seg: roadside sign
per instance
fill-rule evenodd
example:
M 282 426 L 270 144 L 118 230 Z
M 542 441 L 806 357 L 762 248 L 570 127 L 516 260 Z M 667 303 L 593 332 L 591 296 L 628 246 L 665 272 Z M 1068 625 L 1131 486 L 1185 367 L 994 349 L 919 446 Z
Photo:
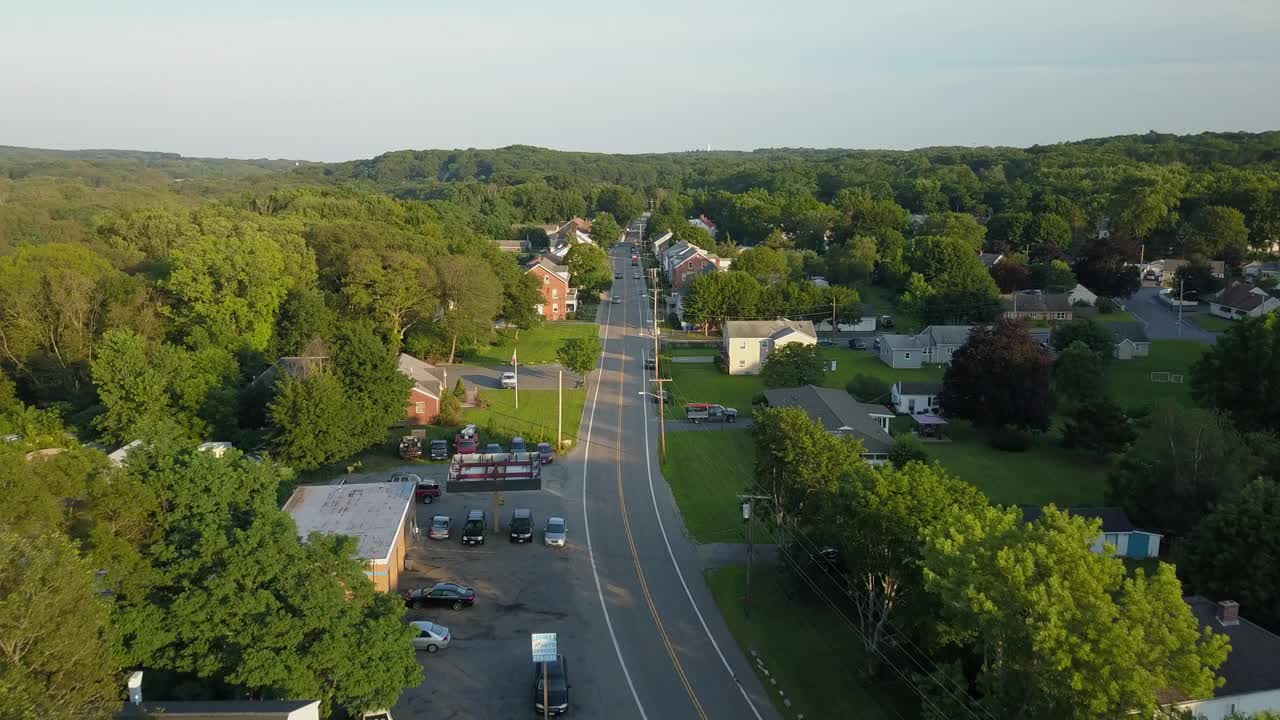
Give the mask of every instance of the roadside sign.
M 531 633 L 532 661 L 536 663 L 545 662 L 555 662 L 557 655 L 557 637 L 556 633 Z

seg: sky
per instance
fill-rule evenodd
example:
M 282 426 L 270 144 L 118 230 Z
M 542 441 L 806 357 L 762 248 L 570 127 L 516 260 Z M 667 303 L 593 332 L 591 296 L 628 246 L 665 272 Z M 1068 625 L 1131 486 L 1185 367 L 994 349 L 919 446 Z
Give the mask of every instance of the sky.
M 0 146 L 158 150 L 194 156 L 342 161 L 408 148 L 483 148 L 525 144 L 561 149 L 625 153 L 772 147 L 912 148 L 934 145 L 1027 145 L 1128 133 L 1280 129 L 1280 15 L 1273 0 L 887 0 L 684 1 L 650 0 L 640 3 L 486 0 L 361 0 L 226 0 L 202 4 L 149 0 L 0 0 Z

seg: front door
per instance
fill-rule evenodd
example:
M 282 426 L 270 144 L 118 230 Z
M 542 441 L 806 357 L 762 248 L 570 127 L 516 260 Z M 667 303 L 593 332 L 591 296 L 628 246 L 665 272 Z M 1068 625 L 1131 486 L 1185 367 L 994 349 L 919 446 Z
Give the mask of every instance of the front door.
M 908 398 L 908 414 L 915 414 L 915 398 Z

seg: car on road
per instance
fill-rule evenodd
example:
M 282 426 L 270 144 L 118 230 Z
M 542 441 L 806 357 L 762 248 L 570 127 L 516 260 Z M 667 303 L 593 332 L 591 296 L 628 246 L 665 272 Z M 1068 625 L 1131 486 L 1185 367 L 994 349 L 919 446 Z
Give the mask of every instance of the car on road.
M 620 272 L 615 272 L 615 279 L 622 279 L 624 275 Z
M 518 508 L 512 511 L 509 534 L 511 542 L 518 543 L 523 543 L 530 542 L 533 536 L 533 519 L 531 511 L 525 508 Z
M 638 259 L 633 257 L 631 261 L 631 265 L 633 266 L 637 266 L 638 264 Z
M 427 620 L 413 621 L 409 624 L 419 632 L 412 640 L 415 649 L 422 650 L 433 653 L 449 645 L 451 638 L 450 631 L 446 628 Z
M 541 442 L 537 446 L 537 450 L 541 464 L 549 464 L 553 462 L 554 456 L 554 452 L 550 444 L 551 443 Z
M 435 439 L 431 441 L 429 448 L 429 458 L 432 460 L 444 460 L 448 459 L 449 452 L 448 441 L 444 439 Z
M 445 540 L 449 539 L 451 532 L 451 518 L 447 515 L 436 515 L 432 517 L 428 533 L 429 539 Z
M 500 384 L 503 389 L 512 389 L 516 387 L 517 378 L 514 372 L 503 372 L 500 378 Z
M 416 588 L 405 592 L 403 596 L 407 607 L 412 608 L 435 607 L 448 607 L 454 610 L 460 610 L 464 607 L 469 607 L 473 605 L 475 600 L 475 592 L 472 588 L 451 582 L 440 582 L 428 588 Z
M 484 453 L 489 454 L 494 454 L 503 453 L 504 451 L 501 445 L 497 443 L 488 443 L 484 449 Z
M 850 349 L 859 350 L 864 350 L 869 348 L 871 342 L 866 338 L 853 338 L 848 341 L 848 345 Z
M 566 543 L 567 533 L 567 528 L 564 519 L 559 517 L 549 517 L 544 528 L 544 545 L 551 547 L 564 547 Z
M 545 712 L 552 715 L 560 715 L 569 711 L 569 691 L 571 686 L 568 680 L 566 663 L 563 655 L 557 655 L 556 660 L 546 664 L 545 671 L 542 663 L 535 663 L 533 688 L 534 700 L 534 708 L 537 713 L 544 713 L 544 694 L 546 698 Z M 546 678 L 546 687 L 544 692 L 544 674 Z
M 463 528 L 461 535 L 461 542 L 465 545 L 483 545 L 485 540 L 485 533 L 486 519 L 484 511 L 480 510 L 472 510 L 467 513 Z
M 518 452 L 527 452 L 528 448 L 525 440 L 521 437 L 513 437 L 511 443 L 511 452 L 515 453 Z
M 641 279 L 641 274 L 639 270 L 635 270 L 637 271 L 633 271 L 633 279 L 637 280 Z
M 621 302 L 621 297 L 616 295 L 614 295 L 611 300 L 612 305 L 613 304 L 620 304 Z

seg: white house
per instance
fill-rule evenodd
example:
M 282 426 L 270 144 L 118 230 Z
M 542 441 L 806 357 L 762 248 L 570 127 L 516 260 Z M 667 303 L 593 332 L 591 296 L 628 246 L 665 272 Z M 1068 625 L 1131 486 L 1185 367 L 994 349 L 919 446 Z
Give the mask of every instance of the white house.
M 1122 360 L 1127 360 L 1137 357 L 1147 357 L 1150 352 L 1151 343 L 1143 325 L 1139 323 L 1110 323 L 1105 326 L 1115 335 L 1115 344 L 1113 348 L 1113 357 Z
M 920 368 L 924 364 L 940 364 L 949 363 L 954 352 L 967 341 L 972 326 L 956 325 L 937 325 L 928 327 L 917 335 L 884 335 L 879 338 L 879 358 L 892 368 Z
M 1280 309 L 1280 300 L 1270 294 L 1266 290 L 1244 283 L 1234 283 L 1222 292 L 1210 302 L 1210 313 L 1216 316 L 1234 320 L 1250 317 L 1258 317 Z
M 143 445 L 142 440 L 134 440 L 108 454 L 108 461 L 113 465 L 117 467 L 123 467 L 125 464 L 130 453 L 134 450 Z
M 1077 284 L 1067 295 L 1068 300 L 1073 306 L 1078 304 L 1083 303 L 1089 306 L 1095 306 L 1098 299 L 1097 295 L 1081 284 Z
M 1217 671 L 1224 680 L 1223 686 L 1215 690 L 1212 698 L 1178 702 L 1173 706 L 1191 713 L 1194 718 L 1208 720 L 1224 720 L 1234 713 L 1246 716 L 1262 711 L 1280 711 L 1280 641 L 1280 637 L 1240 616 L 1238 603 L 1231 601 L 1215 602 L 1200 596 L 1184 598 L 1201 626 L 1228 637 L 1231 649 L 1226 661 Z
M 1254 261 L 1245 265 L 1242 269 L 1245 276 L 1253 279 L 1270 278 L 1275 278 L 1280 279 L 1280 261 Z
M 652 249 L 655 256 L 659 255 L 664 247 L 671 241 L 673 235 L 670 231 L 666 231 L 652 240 Z
M 781 319 L 760 321 L 726 321 L 723 329 L 722 352 L 728 373 L 732 375 L 758 374 L 768 356 L 775 350 L 790 344 L 817 345 L 817 336 L 813 323 L 807 320 L 799 321 Z
M 891 405 L 898 414 L 937 414 L 941 408 L 939 399 L 943 386 L 941 382 L 910 382 L 900 381 L 893 384 L 891 391 Z
M 1111 507 L 1101 507 L 1093 508 L 1083 507 L 1081 508 L 1069 508 L 1065 511 L 1072 515 L 1101 521 L 1101 532 L 1091 548 L 1093 552 L 1100 554 L 1104 553 L 1104 545 L 1109 545 L 1115 548 L 1115 557 L 1150 558 L 1158 557 L 1162 535 L 1136 529 L 1122 509 Z M 1036 506 L 1022 506 L 1023 521 L 1027 523 L 1035 522 L 1042 516 L 1043 508 Z
M 714 238 L 718 231 L 717 225 L 704 214 L 698 217 L 689 219 L 688 221 L 690 225 L 704 229 Z

